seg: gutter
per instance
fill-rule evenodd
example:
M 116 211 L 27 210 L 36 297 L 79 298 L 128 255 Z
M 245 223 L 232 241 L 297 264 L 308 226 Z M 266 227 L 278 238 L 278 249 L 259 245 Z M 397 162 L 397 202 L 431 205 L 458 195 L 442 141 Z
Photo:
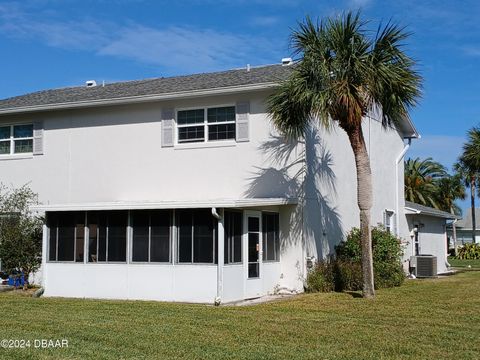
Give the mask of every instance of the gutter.
M 194 90 L 175 92 L 162 94 L 144 95 L 94 100 L 90 100 L 71 102 L 59 103 L 12 108 L 0 109 L 0 116 L 4 115 L 25 113 L 43 111 L 47 111 L 71 109 L 116 105 L 141 103 L 158 101 L 162 100 L 179 99 L 215 95 L 225 95 L 240 92 L 248 92 L 269 89 L 277 87 L 279 83 L 271 82 L 258 84 L 234 86 L 217 88 Z
M 411 144 L 411 138 L 408 138 L 408 143 L 404 145 L 404 147 L 400 154 L 398 156 L 396 160 L 395 167 L 395 188 L 396 190 L 395 195 L 395 199 L 396 213 L 395 211 L 396 217 L 396 234 L 398 238 L 400 235 L 400 214 L 399 193 L 400 191 L 404 191 L 404 189 L 399 189 L 399 166 Z

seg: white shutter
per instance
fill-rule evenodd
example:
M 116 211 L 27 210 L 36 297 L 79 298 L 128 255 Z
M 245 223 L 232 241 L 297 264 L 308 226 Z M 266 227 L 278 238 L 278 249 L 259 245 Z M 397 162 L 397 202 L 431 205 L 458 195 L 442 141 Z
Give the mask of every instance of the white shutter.
M 236 105 L 236 142 L 244 142 L 249 141 L 249 120 L 250 106 L 250 102 L 246 101 L 247 102 L 238 102 Z
M 44 131 L 43 126 L 43 122 L 41 121 L 37 121 L 33 123 L 33 155 L 42 155 L 44 152 L 43 135 Z
M 174 109 L 168 108 L 166 109 L 162 109 L 161 122 L 162 129 L 161 146 L 164 147 L 174 147 L 174 113 L 175 115 Z

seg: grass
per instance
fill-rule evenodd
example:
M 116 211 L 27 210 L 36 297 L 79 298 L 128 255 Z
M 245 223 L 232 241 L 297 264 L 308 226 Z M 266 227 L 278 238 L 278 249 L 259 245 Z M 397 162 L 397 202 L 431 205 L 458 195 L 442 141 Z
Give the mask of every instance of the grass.
M 375 300 L 365 300 L 347 293 L 305 294 L 286 300 L 252 306 L 234 307 L 217 307 L 198 305 L 149 302 L 86 300 L 55 298 L 32 298 L 19 292 L 0 293 L 0 339 L 69 339 L 68 349 L 0 349 L 0 359 L 83 359 L 92 358 L 115 359 L 168 359 L 172 358 L 195 359 L 384 359 L 391 358 L 414 359 L 477 359 L 480 352 L 480 272 L 466 272 L 457 275 L 439 279 L 407 281 L 405 285 L 399 288 L 380 290 Z
M 469 265 L 472 269 L 480 269 L 480 259 L 474 260 L 465 260 L 457 259 L 450 257 L 449 256 L 448 261 L 452 267 L 459 268 L 468 268 Z

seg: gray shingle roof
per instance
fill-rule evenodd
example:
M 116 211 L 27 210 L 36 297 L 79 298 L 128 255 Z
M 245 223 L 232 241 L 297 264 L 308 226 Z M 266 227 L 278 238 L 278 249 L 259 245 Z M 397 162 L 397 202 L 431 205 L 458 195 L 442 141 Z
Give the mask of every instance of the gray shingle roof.
M 472 229 L 472 217 L 471 210 L 469 207 L 464 213 L 464 214 L 463 218 L 456 223 L 457 228 L 470 229 Z M 480 229 L 480 208 L 475 208 L 476 226 L 477 229 Z
M 246 68 L 219 72 L 197 74 L 191 75 L 159 78 L 113 83 L 91 87 L 83 86 L 46 90 L 0 100 L 0 111 L 5 111 L 28 107 L 102 100 L 128 98 L 134 96 L 140 96 L 157 95 L 200 90 L 223 88 L 271 83 L 276 83 L 286 78 L 291 70 L 292 66 L 272 65 L 257 67 L 252 67 L 248 72 Z
M 405 201 L 405 207 L 407 207 L 415 210 L 420 212 L 422 214 L 437 217 L 448 219 L 460 219 L 461 217 L 450 213 L 433 208 L 425 206 L 415 203 L 409 201 Z

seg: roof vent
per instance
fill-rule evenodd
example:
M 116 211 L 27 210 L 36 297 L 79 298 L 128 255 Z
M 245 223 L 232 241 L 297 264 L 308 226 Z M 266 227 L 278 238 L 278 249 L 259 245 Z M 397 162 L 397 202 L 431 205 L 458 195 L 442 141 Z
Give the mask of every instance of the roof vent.
M 86 87 L 93 87 L 97 86 L 97 84 L 95 80 L 89 80 L 85 82 Z
M 292 58 L 290 57 L 286 58 L 282 58 L 281 63 L 282 61 L 282 65 L 286 66 L 287 65 L 291 65 L 293 62 Z

